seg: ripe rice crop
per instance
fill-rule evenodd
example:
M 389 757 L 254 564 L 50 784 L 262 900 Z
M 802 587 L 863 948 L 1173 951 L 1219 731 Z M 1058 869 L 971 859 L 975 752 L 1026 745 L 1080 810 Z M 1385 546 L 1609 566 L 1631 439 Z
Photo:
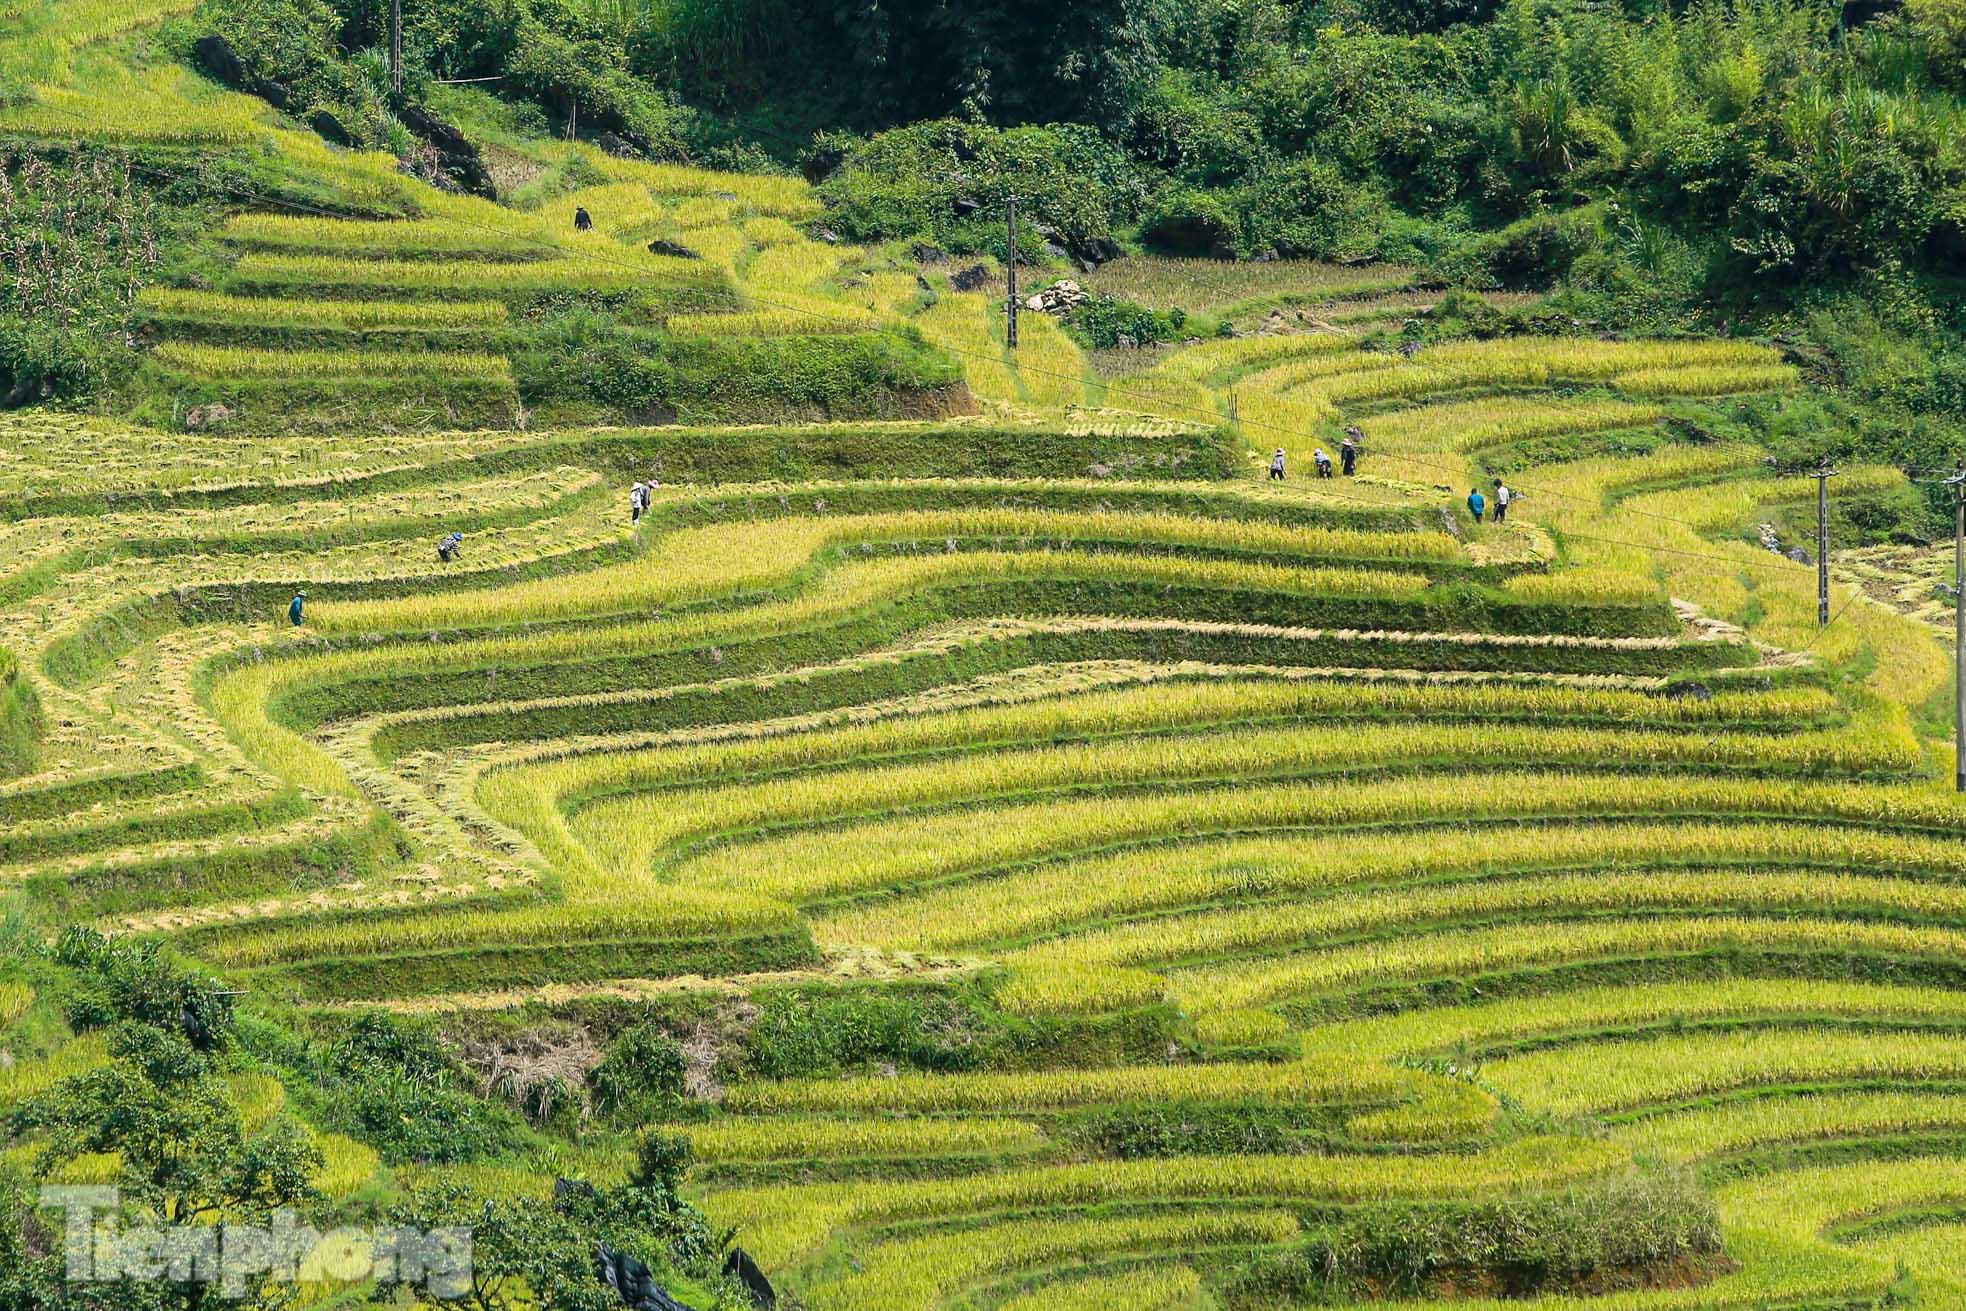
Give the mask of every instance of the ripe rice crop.
M 1421 405 L 1362 420 L 1371 453 L 1451 450 L 1469 454 L 1485 447 L 1549 436 L 1644 426 L 1657 422 L 1664 414 L 1662 407 L 1618 401 L 1532 401 L 1514 397 Z
M 271 328 L 324 328 L 351 332 L 423 329 L 464 332 L 493 330 L 503 325 L 508 317 L 507 307 L 500 301 L 462 302 L 302 300 L 233 296 L 211 292 L 150 287 L 139 292 L 138 303 L 151 318 L 174 322 L 255 326 Z
M 744 268 L 743 279 L 747 286 L 769 292 L 773 299 L 782 299 L 787 292 L 810 291 L 833 275 L 849 255 L 847 250 L 806 240 L 801 237 L 792 242 L 777 244 L 759 243 L 767 247 L 755 255 Z M 829 306 L 836 313 L 845 310 L 845 306 L 830 297 L 817 298 L 817 303 Z M 779 220 L 756 220 L 763 223 Z
M 1355 554 L 1401 563 L 1439 561 L 1457 553 L 1451 539 L 1413 534 L 1344 535 L 1346 530 L 1289 529 L 1208 519 L 979 510 L 906 512 L 825 519 L 795 519 L 678 530 L 636 560 L 567 578 L 553 578 L 465 594 L 321 605 L 317 625 L 326 631 L 500 624 L 614 612 L 736 595 L 788 583 L 826 548 L 872 542 L 944 542 L 949 539 L 996 538 L 1045 542 L 1084 540 L 1150 544 L 1172 538 L 1184 544 L 1239 550 L 1292 551 L 1311 557 Z M 1037 550 L 1023 552 L 962 552 L 938 561 L 917 559 L 853 564 L 833 570 L 839 591 L 880 588 L 882 574 L 904 587 L 955 578 L 1072 577 L 1334 596 L 1395 598 L 1414 595 L 1427 584 L 1425 576 L 1381 570 L 1302 569 L 1234 561 Z M 830 589 L 823 585 L 806 594 L 815 602 Z
M 514 263 L 351 260 L 339 256 L 254 253 L 242 257 L 231 276 L 239 288 L 272 292 L 291 290 L 304 296 L 310 290 L 338 288 L 362 291 L 463 298 L 560 292 L 613 292 L 654 291 L 669 299 L 717 293 L 724 286 L 720 272 L 701 261 L 645 254 L 608 263 L 566 256 Z
M 353 1194 L 373 1177 L 381 1166 L 376 1152 L 365 1144 L 336 1132 L 317 1135 L 316 1144 L 323 1156 L 323 1165 L 314 1178 L 314 1185 L 330 1199 L 341 1199 Z
M 1371 728 L 1248 730 L 1216 735 L 1068 746 L 843 775 L 795 778 L 768 788 L 748 787 L 707 794 L 686 810 L 672 798 L 599 805 L 579 816 L 574 827 L 592 851 L 606 852 L 622 875 L 638 870 L 664 837 L 992 797 L 1012 799 L 1044 787 L 1265 779 L 1292 773 L 1483 759 L 1493 749 L 1494 731 L 1480 726 L 1408 724 Z M 1240 793 L 1183 797 L 1185 818 L 1167 812 L 1176 798 L 1127 797 L 1104 802 L 1056 801 L 1049 815 L 1020 806 L 980 815 L 900 819 L 820 835 L 799 835 L 714 851 L 686 861 L 675 876 L 711 886 L 754 887 L 791 900 L 938 877 L 1036 855 L 1071 851 L 1082 823 L 1090 833 L 1138 814 L 1145 834 L 1328 821 L 1331 797 L 1315 783 L 1252 785 Z M 1916 757 L 1902 748 L 1878 754 L 1804 736 L 1772 738 L 1523 729 L 1511 731 L 1511 758 L 1519 762 L 1591 764 L 1608 756 L 1692 768 L 1787 759 L 1794 768 L 1841 759 L 1849 765 L 1909 766 Z M 1537 794 L 1489 802 L 1495 815 L 1558 816 L 1592 791 L 1609 814 L 1654 814 L 1652 798 L 1737 795 L 1752 814 L 1750 798 L 1764 787 L 1772 798 L 1797 784 L 1585 777 L 1537 783 Z M 1426 815 L 1434 780 L 1349 785 L 1345 815 L 1352 824 Z M 1470 778 L 1458 798 L 1488 797 L 1499 775 Z M 1694 813 L 1735 810 L 1709 802 Z
M 24 1014 L 35 998 L 36 993 L 33 987 L 24 983 L 9 981 L 0 983 L 0 1028 L 10 1025 Z
M 303 257 L 392 261 L 416 260 L 521 261 L 546 259 L 557 254 L 543 238 L 535 238 L 528 225 L 514 223 L 515 231 L 503 233 L 442 218 L 372 221 L 251 213 L 232 218 L 221 231 L 223 239 L 254 251 L 279 252 Z
M 1141 965 L 1231 953 L 1286 949 L 1303 942 L 1324 942 L 1461 919 L 1592 912 L 1695 911 L 1737 909 L 1750 914 L 1811 911 L 1832 916 L 1840 911 L 1939 920 L 1966 918 L 1966 890 L 1887 878 L 1758 870 L 1729 871 L 1695 868 L 1667 873 L 1600 873 L 1479 881 L 1440 888 L 1401 889 L 1294 904 L 1243 905 L 1115 927 L 1032 948 L 1011 958 L 1039 969 L 1101 965 Z
M 693 337 L 806 335 L 876 330 L 881 324 L 878 316 L 838 302 L 779 292 L 772 307 L 748 311 L 739 310 L 726 313 L 678 314 L 667 316 L 665 326 L 673 334 Z
M 510 379 L 510 368 L 504 356 L 426 351 L 284 351 L 210 346 L 166 341 L 153 352 L 154 358 L 166 367 L 210 379 L 237 380 L 303 377 L 369 378 L 382 377 L 445 380 L 505 381 Z
M 1597 1114 L 1760 1085 L 1871 1080 L 1905 1083 L 1958 1081 L 1966 1071 L 1966 1036 L 1896 1031 L 1848 1033 L 1777 1028 L 1596 1043 L 1583 1048 L 1556 1048 L 1513 1057 L 1486 1067 L 1484 1077 L 1507 1094 L 1565 1115 Z
M 888 1077 L 745 1083 L 730 1089 L 725 1105 L 738 1113 L 886 1113 L 915 1114 L 1049 1110 L 1122 1101 L 1218 1101 L 1284 1097 L 1303 1102 L 1357 1101 L 1382 1097 L 1401 1088 L 1401 1075 L 1390 1068 L 1349 1065 L 1342 1061 L 1284 1063 L 1232 1063 L 1178 1066 L 1138 1066 L 1008 1073 L 901 1073 Z
M 925 339 L 952 352 L 963 370 L 965 380 L 972 394 L 982 400 L 1007 403 L 1015 402 L 1020 394 L 1017 376 L 1011 367 L 1000 316 L 989 297 L 981 293 L 947 293 L 912 321 Z
M 1391 846 L 1384 832 L 1218 839 L 1066 861 L 839 912 L 815 924 L 822 940 L 935 950 L 952 950 L 1035 937 L 1101 918 L 1226 901 L 1322 893 L 1355 885 L 1583 868 L 1805 862 L 1830 867 L 1933 869 L 1966 875 L 1966 857 L 1955 842 L 1840 829 L 1760 824 L 1677 823 L 1537 824 L 1527 842 L 1522 828 L 1469 832 L 1422 830 L 1402 832 Z
M 1799 385 L 1800 378 L 1790 366 L 1780 364 L 1748 365 L 1694 365 L 1638 370 L 1614 376 L 1612 383 L 1618 390 L 1636 395 L 1715 395 L 1785 389 Z
M 1226 1047 L 1240 1047 L 1280 1043 L 1290 1035 L 1290 1028 L 1284 1018 L 1274 1012 L 1262 1010 L 1245 1010 L 1232 1012 L 1212 1012 L 1202 1016 L 1196 1021 L 1196 1035 L 1199 1040 L 1210 1045 Z
M 1200 1276 L 1193 1270 L 1181 1266 L 1167 1269 L 1135 1270 L 1122 1275 L 1079 1279 L 1064 1284 L 1047 1277 L 1045 1286 L 1015 1297 L 1003 1304 L 1000 1311 L 1106 1311 L 1121 1304 L 1137 1311 L 1177 1311 L 1194 1303 L 1200 1290 Z
M 1966 949 L 1966 933 L 1943 928 L 1802 918 L 1776 919 L 1650 916 L 1636 920 L 1535 923 L 1427 935 L 1276 959 L 1262 959 L 1179 972 L 1172 977 L 1171 994 L 1195 1009 L 1242 1009 L 1283 999 L 1396 980 L 1434 979 L 1630 955 L 1664 956 L 1729 951 L 1844 954 L 1852 951 L 1909 958 L 1948 959 Z
M 804 234 L 784 219 L 768 216 L 747 220 L 741 226 L 745 236 L 760 247 L 803 243 L 808 241 Z
M 1204 1214 L 1159 1218 L 1035 1220 L 993 1225 L 980 1231 L 963 1231 L 877 1244 L 866 1250 L 855 1273 L 814 1287 L 809 1298 L 816 1311 L 905 1311 L 937 1305 L 947 1294 L 989 1274 L 1109 1253 L 1233 1245 L 1238 1248 L 1283 1242 L 1297 1234 L 1297 1220 L 1286 1211 Z
M 110 1060 L 106 1035 L 100 1031 L 70 1039 L 45 1056 L 22 1059 L 0 1070 L 0 1106 L 11 1106 L 54 1087 L 63 1080 L 105 1066 Z
M 619 901 L 594 905 L 576 903 L 505 910 L 465 910 L 371 923 L 333 920 L 257 926 L 235 932 L 214 933 L 200 942 L 199 951 L 214 962 L 237 969 L 315 960 L 416 953 L 471 948 L 494 942 L 504 947 L 549 946 L 570 941 L 644 943 L 675 939 L 732 937 L 785 932 L 796 928 L 796 918 L 785 908 L 753 898 L 675 888 L 654 899 L 631 905 Z
M 1112 379 L 1099 394 L 1103 404 L 1109 407 L 1142 413 L 1208 422 L 1212 416 L 1225 415 L 1212 394 L 1193 381 L 1179 377 L 1150 374 L 1134 374 Z
M 871 723 L 697 746 L 683 744 L 642 752 L 585 755 L 526 769 L 514 783 L 518 794 L 554 797 L 612 792 L 764 771 L 892 757 L 912 751 L 1243 721 L 1340 715 L 1394 718 L 1456 717 L 1588 721 L 1651 726 L 1763 723 L 1801 728 L 1834 714 L 1836 702 L 1819 688 L 1721 693 L 1703 701 L 1611 688 L 1536 687 L 1518 683 L 1430 682 L 1394 678 L 1333 680 L 1309 675 L 1291 678 L 1239 673 L 1209 678 L 1192 678 L 1012 705 L 971 707 L 940 715 L 881 719 Z
M 677 164 L 652 163 L 609 155 L 584 145 L 580 152 L 606 176 L 643 185 L 656 196 L 717 198 L 720 194 L 736 196 L 735 204 L 748 212 L 779 217 L 795 222 L 815 217 L 822 208 L 811 186 L 799 178 L 781 175 L 724 173 Z
M 1658 1114 L 1619 1124 L 1610 1131 L 1611 1139 L 1639 1154 L 1688 1163 L 1756 1148 L 1817 1140 L 1896 1136 L 1937 1132 L 1966 1133 L 1966 1097 L 1956 1093 L 1908 1091 L 1842 1093 L 1812 1090 L 1809 1095 L 1794 1097 L 1765 1096 Z
M 1356 351 L 1356 342 L 1341 334 L 1304 335 L 1239 337 L 1205 342 L 1177 352 L 1157 364 L 1149 376 L 1195 383 L 1218 383 L 1230 375 L 1276 365 L 1288 359 Z
M 286 1088 L 273 1075 L 257 1072 L 240 1072 L 229 1076 L 227 1080 L 233 1101 L 238 1110 L 243 1132 L 249 1135 L 256 1133 L 284 1108 L 286 1101 Z
M 1345 297 L 1401 285 L 1416 271 L 1400 265 L 1376 265 L 1366 268 L 1318 261 L 1290 259 L 1258 263 L 1242 261 L 1131 255 L 1108 264 L 1085 278 L 1091 287 L 1161 309 L 1183 308 L 1190 311 L 1220 310 L 1246 302 L 1266 302 L 1282 293 L 1293 302 Z M 1312 312 L 1324 316 L 1326 306 Z
M 1035 1125 L 1023 1121 L 996 1119 L 838 1119 L 781 1117 L 759 1118 L 728 1117 L 687 1129 L 691 1144 L 700 1157 L 708 1160 L 753 1162 L 816 1159 L 954 1156 L 1027 1152 L 1042 1148 L 1047 1141 Z
M 1802 1017 L 1918 1025 L 1966 1025 L 1966 996 L 1943 988 L 1801 979 L 1736 978 L 1720 981 L 1586 988 L 1572 992 L 1495 1000 L 1467 1006 L 1445 1006 L 1320 1026 L 1307 1045 L 1312 1051 L 1349 1051 L 1387 1060 L 1541 1039 L 1548 1036 L 1768 1017 Z
M 886 1219 L 917 1219 L 1003 1209 L 1054 1206 L 1084 1207 L 1134 1201 L 1308 1201 L 1350 1203 L 1399 1199 L 1451 1199 L 1534 1186 L 1553 1187 L 1601 1174 L 1626 1160 L 1619 1149 L 1575 1138 L 1525 1137 L 1480 1152 L 1427 1155 L 1271 1156 L 1194 1156 L 1181 1158 L 1178 1171 L 1153 1158 L 1032 1167 L 953 1179 L 726 1190 L 714 1195 L 715 1206 L 756 1240 L 761 1259 L 789 1261 L 819 1245 L 836 1228 Z
M 653 199 L 645 185 L 631 182 L 586 187 L 554 200 L 549 221 L 558 242 L 588 243 L 594 239 L 574 228 L 576 208 L 586 209 L 597 234 L 618 235 L 663 215 L 665 207 Z

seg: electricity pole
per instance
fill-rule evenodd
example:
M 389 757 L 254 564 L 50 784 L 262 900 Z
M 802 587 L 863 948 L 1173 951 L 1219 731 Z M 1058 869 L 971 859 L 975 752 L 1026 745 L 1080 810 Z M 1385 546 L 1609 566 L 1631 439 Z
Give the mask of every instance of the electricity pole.
M 1819 626 L 1827 626 L 1830 619 L 1828 549 L 1829 551 L 1827 483 L 1828 479 L 1838 475 L 1839 471 L 1831 469 L 1826 459 L 1813 474 L 1819 484 L 1817 548 L 1818 596 Z
M 1957 792 L 1966 793 L 1966 462 L 1960 462 L 1955 473 L 1945 484 L 1953 489 L 1955 505 L 1955 580 L 1953 597 L 1955 610 L 1955 787 Z
M 391 0 L 390 11 L 390 43 L 389 52 L 391 85 L 394 96 L 400 101 L 403 89 L 401 14 L 401 0 Z
M 1018 314 L 1019 306 L 1017 282 L 1017 266 L 1018 254 L 1017 243 L 1016 196 L 1012 191 L 1008 196 L 1007 214 L 1008 222 L 1007 274 L 1008 280 L 1007 321 L 1007 345 L 1013 350 L 1018 346 Z

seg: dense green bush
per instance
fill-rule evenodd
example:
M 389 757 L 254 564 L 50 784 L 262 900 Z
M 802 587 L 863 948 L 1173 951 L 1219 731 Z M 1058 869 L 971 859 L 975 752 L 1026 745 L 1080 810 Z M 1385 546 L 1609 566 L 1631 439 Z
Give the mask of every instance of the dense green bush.
M 319 1063 L 327 1098 L 326 1115 L 330 1122 L 373 1146 L 386 1162 L 450 1162 L 476 1160 L 510 1149 L 522 1138 L 521 1126 L 508 1110 L 473 1096 L 467 1074 L 449 1057 L 428 1030 L 379 1011 L 369 1011 L 352 1021 L 346 1033 L 320 1055 Z
M 79 1030 L 108 1027 L 125 1021 L 171 1030 L 200 1050 L 216 1049 L 229 1041 L 233 1020 L 232 996 L 214 979 L 187 969 L 166 956 L 158 943 L 112 939 L 91 928 L 71 925 L 54 944 L 53 960 L 76 971 L 77 981 L 67 1004 L 69 1022 Z
M 1102 349 L 1123 345 L 1143 345 L 1174 340 L 1181 336 L 1188 321 L 1186 313 L 1178 308 L 1161 312 L 1106 293 L 1095 293 L 1066 316 L 1067 327 L 1086 345 Z
M 685 1091 L 686 1059 L 680 1043 L 652 1024 L 642 1024 L 627 1029 L 610 1044 L 602 1060 L 587 1074 L 595 1108 L 603 1114 L 634 1116 L 681 1098 Z
M 929 236 L 954 251 L 1003 253 L 1006 195 L 1016 192 L 1021 221 L 1055 230 L 1062 245 L 1077 251 L 1095 250 L 1140 211 L 1149 184 L 1141 171 L 1091 129 L 1069 124 L 998 129 L 953 119 L 909 125 L 857 143 L 833 143 L 844 154 L 838 167 L 820 183 L 820 192 L 833 211 L 829 221 L 855 241 Z
M 516 48 L 502 65 L 508 88 L 529 95 L 557 113 L 562 123 L 596 132 L 613 132 L 654 158 L 681 158 L 688 113 L 657 88 L 633 76 L 621 51 L 598 39 L 576 39 L 534 22 L 522 28 Z

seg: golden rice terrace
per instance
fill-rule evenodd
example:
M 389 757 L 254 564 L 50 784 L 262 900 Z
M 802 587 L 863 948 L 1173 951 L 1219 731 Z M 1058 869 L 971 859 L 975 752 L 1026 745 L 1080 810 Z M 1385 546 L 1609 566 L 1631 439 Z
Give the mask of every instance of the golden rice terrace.
M 1687 409 L 1802 385 L 1780 350 L 1752 340 L 1521 338 L 1367 350 L 1335 301 L 1314 330 L 1179 344 L 1114 374 L 1036 313 L 1007 348 L 998 290 L 953 291 L 944 269 L 814 238 L 805 184 L 593 157 L 606 179 L 534 213 L 443 194 L 293 130 L 259 102 L 123 56 L 134 33 L 189 6 L 62 0 L 9 47 L 40 93 L 0 104 L 0 134 L 16 139 L 255 144 L 421 217 L 329 218 L 248 206 L 226 228 L 223 284 L 146 290 L 148 367 L 166 390 L 187 378 L 251 422 L 174 431 L 44 408 L 0 417 L 0 864 L 28 955 L 69 925 L 159 940 L 241 992 L 242 1012 L 305 1032 L 374 1007 L 437 1026 L 482 1071 L 547 1047 L 579 1101 L 610 1037 L 651 1017 L 688 1057 L 679 1092 L 633 1123 L 533 1118 L 518 1145 L 455 1162 L 389 1158 L 256 1056 L 229 1075 L 249 1125 L 286 1106 L 318 1144 L 328 1213 L 438 1180 L 543 1203 L 560 1177 L 619 1181 L 651 1126 L 689 1140 L 688 1197 L 810 1311 L 1285 1307 L 1333 1295 L 1320 1276 L 1360 1263 L 1344 1297 L 1625 1311 L 1872 1306 L 1910 1277 L 1924 1306 L 1966 1303 L 1966 805 L 1950 790 L 1951 753 L 1912 714 L 1948 684 L 1949 654 L 1931 627 L 1836 585 L 1834 625 L 1817 628 L 1814 570 L 1749 544 L 1754 522 L 1814 500 L 1815 482 L 1771 474 L 1758 448 L 1688 439 Z M 652 286 L 679 338 L 913 332 L 961 371 L 935 416 L 804 423 L 543 429 L 528 423 L 498 332 L 525 296 Z M 1647 1187 L 1700 1200 L 1688 1235 L 1624 1235 L 1624 1263 L 1595 1271 L 1468 1238 L 1540 1206 L 1630 1208 Z M 102 1035 L 20 986 L 6 997 L 6 1107 L 111 1060 Z M 1357 476 L 1316 477 L 1312 455 L 1363 428 Z M 1474 521 L 1466 497 L 1509 469 L 1507 519 Z M 363 1305 L 373 1289 L 306 1283 L 300 1305 Z M 1895 470 L 1849 468 L 1839 498 L 1895 487 Z M 1382 1251 L 1390 1216 L 1428 1230 L 1401 1262 Z M 114 1179 L 116 1158 L 85 1158 L 65 1178 Z M 661 232 L 689 242 L 694 260 L 646 252 Z

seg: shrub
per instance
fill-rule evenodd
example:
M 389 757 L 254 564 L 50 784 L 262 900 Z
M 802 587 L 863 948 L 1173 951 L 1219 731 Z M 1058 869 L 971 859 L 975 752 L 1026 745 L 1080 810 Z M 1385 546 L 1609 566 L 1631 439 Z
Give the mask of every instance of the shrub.
M 371 1145 L 388 1163 L 470 1161 L 508 1150 L 520 1140 L 520 1127 L 509 1111 L 471 1095 L 466 1074 L 446 1055 L 430 1032 L 378 1010 L 358 1016 L 344 1036 L 324 1053 L 321 1062 L 329 1095 L 328 1116 L 336 1125 Z
M 1138 170 L 1091 129 L 1068 124 L 1000 129 L 941 119 L 889 131 L 847 148 L 836 172 L 819 185 L 833 224 L 848 238 L 871 241 L 930 235 L 958 252 L 1001 251 L 1004 195 L 1016 191 L 1021 219 L 1056 230 L 1063 245 L 1076 253 L 1110 250 L 1114 229 L 1138 215 L 1147 188 Z
M 1101 349 L 1123 345 L 1142 345 L 1175 340 L 1188 320 L 1185 312 L 1178 308 L 1163 312 L 1106 293 L 1096 293 L 1070 313 L 1066 320 L 1068 326 L 1084 344 Z
M 1599 1272 L 1630 1270 L 1689 1256 L 1713 1255 L 1721 1250 L 1717 1209 L 1688 1172 L 1664 1170 L 1649 1173 L 1637 1171 L 1563 1192 L 1468 1204 L 1374 1207 L 1358 1211 L 1321 1244 L 1312 1262 L 1342 1273 L 1340 1277 L 1415 1294 L 1429 1288 L 1438 1276 L 1477 1270 L 1500 1281 L 1512 1296 L 1563 1287 Z
M 1473 238 L 1449 252 L 1437 263 L 1437 273 L 1448 281 L 1475 286 L 1549 286 L 1564 278 L 1581 258 L 1604 249 L 1603 212 L 1595 205 L 1564 211 L 1548 211 L 1516 222 L 1498 231 Z
M 124 1020 L 170 1029 L 203 1051 L 224 1045 L 232 1033 L 233 1000 L 214 979 L 182 969 L 164 955 L 157 942 L 132 942 L 108 938 L 93 928 L 71 925 L 56 942 L 53 953 L 55 961 L 82 971 L 84 980 L 68 1007 L 70 1022 L 78 1029 L 101 1028 Z
M 679 159 L 684 155 L 683 137 L 691 118 L 688 111 L 626 70 L 617 51 L 598 41 L 578 41 L 534 23 L 524 24 L 514 51 L 504 68 L 508 86 L 558 110 L 562 118 L 594 131 L 611 131 L 624 136 L 650 156 Z
M 635 1114 L 684 1095 L 687 1062 L 680 1043 L 652 1024 L 640 1024 L 623 1032 L 610 1046 L 601 1062 L 589 1072 L 588 1079 L 596 1109 L 605 1114 Z

